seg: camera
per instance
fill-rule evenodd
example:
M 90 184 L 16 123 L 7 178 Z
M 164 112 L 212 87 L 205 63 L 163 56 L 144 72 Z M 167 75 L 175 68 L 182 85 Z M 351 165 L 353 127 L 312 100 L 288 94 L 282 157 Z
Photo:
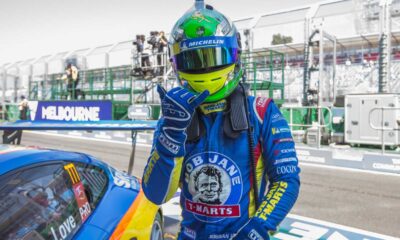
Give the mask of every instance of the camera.
M 141 44 L 141 40 L 142 36 L 140 35 L 136 35 L 136 37 L 134 41 L 131 43 L 134 45 Z

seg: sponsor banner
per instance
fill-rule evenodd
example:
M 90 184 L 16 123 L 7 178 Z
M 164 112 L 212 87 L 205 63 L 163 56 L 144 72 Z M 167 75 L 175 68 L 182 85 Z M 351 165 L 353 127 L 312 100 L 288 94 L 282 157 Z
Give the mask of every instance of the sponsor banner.
M 400 162 L 398 158 L 390 156 L 381 155 L 369 154 L 365 154 L 364 159 L 364 168 L 370 170 L 384 172 L 395 173 L 399 174 L 400 172 Z
M 400 172 L 400 165 L 391 164 L 383 163 L 373 163 L 372 166 L 373 169 L 378 170 L 386 170 L 396 172 Z
M 66 122 L 89 121 L 112 120 L 112 101 L 33 101 L 29 103 L 31 120 L 34 121 L 62 121 Z

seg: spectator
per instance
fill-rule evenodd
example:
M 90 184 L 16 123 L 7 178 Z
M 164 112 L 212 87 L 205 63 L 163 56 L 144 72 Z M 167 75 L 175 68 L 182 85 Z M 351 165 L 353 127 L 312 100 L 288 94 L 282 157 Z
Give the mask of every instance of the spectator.
M 158 75 L 163 75 L 164 73 L 163 69 L 163 65 L 166 63 L 164 62 L 163 61 L 164 54 L 163 56 L 164 51 L 164 47 L 166 47 L 168 43 L 167 39 L 165 36 L 165 35 L 164 31 L 160 31 L 158 37 L 158 42 L 157 46 L 158 51 L 157 58 L 158 71 Z
M 25 97 L 25 96 L 22 95 L 20 98 L 21 100 L 19 104 L 19 108 L 20 116 L 19 114 L 20 120 L 27 120 L 27 114 L 29 106 L 28 105 L 28 101 Z
M 142 61 L 142 67 L 150 68 L 151 64 L 150 63 L 150 56 L 152 53 L 152 47 L 146 40 L 144 35 L 141 35 L 141 40 L 143 44 Z M 148 69 L 145 69 L 144 72 L 146 76 L 148 72 L 149 73 Z
M 77 87 L 79 83 L 79 72 L 76 66 L 73 66 L 70 62 L 65 69 L 66 73 L 66 74 L 63 75 L 62 79 L 66 81 L 67 81 L 67 90 L 72 99 L 77 99 Z

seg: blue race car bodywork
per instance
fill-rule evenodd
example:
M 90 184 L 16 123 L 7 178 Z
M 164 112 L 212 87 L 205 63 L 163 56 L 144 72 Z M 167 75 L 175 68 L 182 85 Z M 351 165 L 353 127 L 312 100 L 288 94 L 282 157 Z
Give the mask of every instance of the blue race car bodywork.
M 65 239 L 124 239 L 130 237 L 135 237 L 141 240 L 150 237 L 152 224 L 159 209 L 153 205 L 154 212 L 140 221 L 147 223 L 146 230 L 146 235 L 139 235 L 133 226 L 134 218 L 140 218 L 140 206 L 150 204 L 141 197 L 140 180 L 115 169 L 89 155 L 78 153 L 44 149 L 13 147 L 0 145 L 0 183 L 5 184 L 7 190 L 0 190 L 0 201 L 5 203 L 0 208 L 12 209 L 12 203 L 19 199 L 23 199 L 23 203 L 19 203 L 19 208 L 28 206 L 32 208 L 37 207 L 42 210 L 40 214 L 36 213 L 30 216 L 36 221 L 26 221 L 27 217 L 21 217 L 21 211 L 13 210 L 3 211 L 0 215 L 0 234 L 8 239 L 12 239 L 17 237 L 36 236 L 58 240 Z M 8 218 L 15 218 L 15 226 L 8 226 Z M 51 168 L 50 174 L 43 178 L 40 174 Z M 40 225 L 39 222 L 46 222 Z

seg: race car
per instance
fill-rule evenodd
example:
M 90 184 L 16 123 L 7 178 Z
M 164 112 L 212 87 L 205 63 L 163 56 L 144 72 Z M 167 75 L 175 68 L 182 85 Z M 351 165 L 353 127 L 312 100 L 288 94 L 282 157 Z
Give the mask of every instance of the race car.
M 86 154 L 44 149 L 16 147 L 0 144 L 0 238 L 5 240 L 10 239 L 23 239 L 36 240 L 51 239 L 55 240 L 78 239 L 127 239 L 131 240 L 152 239 L 163 239 L 163 218 L 161 209 L 146 199 L 141 188 L 140 180 L 116 169 Z

